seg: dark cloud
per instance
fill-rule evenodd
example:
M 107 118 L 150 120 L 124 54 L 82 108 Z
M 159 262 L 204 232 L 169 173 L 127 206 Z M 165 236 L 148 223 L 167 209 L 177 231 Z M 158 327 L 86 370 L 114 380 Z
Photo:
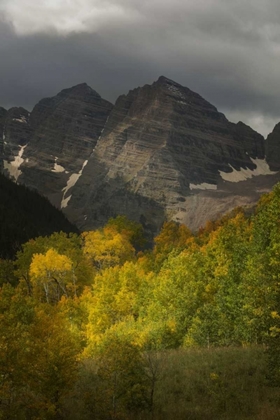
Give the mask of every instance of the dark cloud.
M 46 4 L 30 10 L 30 4 L 36 4 L 31 0 L 2 0 L 0 22 L 0 53 L 1 57 L 0 74 L 0 105 L 7 108 L 11 106 L 24 106 L 30 109 L 42 97 L 53 96 L 62 89 L 85 81 L 105 98 L 114 102 L 118 95 L 125 93 L 130 89 L 152 82 L 163 74 L 199 93 L 212 103 L 230 119 L 241 119 L 264 133 L 272 130 L 274 124 L 280 120 L 280 89 L 278 80 L 280 71 L 280 4 L 274 0 L 234 1 L 225 0 L 193 1 L 171 0 L 164 3 L 160 0 L 123 0 L 91 2 L 87 0 L 72 1 L 68 12 L 63 11 L 63 2 L 58 0 L 56 13 L 53 20 L 49 18 L 52 11 Z M 80 15 L 74 8 L 80 5 Z M 27 9 L 21 14 L 25 4 Z

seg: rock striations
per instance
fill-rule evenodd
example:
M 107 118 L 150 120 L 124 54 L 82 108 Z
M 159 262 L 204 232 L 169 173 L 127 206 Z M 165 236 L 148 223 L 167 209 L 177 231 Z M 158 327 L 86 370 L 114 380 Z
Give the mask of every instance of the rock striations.
M 209 219 L 214 219 L 236 206 L 255 203 L 262 192 L 268 191 L 279 178 L 280 162 L 278 158 L 280 129 L 278 125 L 265 142 L 262 136 L 243 123 L 233 124 L 212 105 L 199 95 L 171 80 L 162 76 L 154 83 L 131 91 L 119 97 L 114 107 L 85 84 L 64 90 L 54 98 L 44 99 L 37 104 L 31 114 L 21 108 L 14 108 L 8 112 L 0 107 L 0 128 L 3 132 L 3 162 L 4 172 L 9 173 L 14 180 L 36 189 L 65 211 L 70 220 L 83 229 L 90 229 L 102 225 L 110 217 L 125 213 L 131 219 L 141 221 L 148 231 L 156 232 L 166 218 L 186 224 L 193 229 L 197 229 Z
M 239 204 L 248 204 L 258 198 L 254 188 L 249 187 L 245 193 L 243 184 L 237 191 L 236 183 L 260 174 L 267 174 L 271 173 L 265 161 L 264 138 L 243 123 L 232 124 L 213 106 L 197 94 L 164 77 L 160 77 L 156 83 L 131 91 L 117 100 L 95 149 L 81 177 L 73 190 L 67 213 L 80 227 L 95 226 L 105 222 L 108 217 L 121 213 L 138 220 L 156 230 L 166 218 L 185 223 L 195 230 L 209 218 L 213 218 Z
M 4 144 L 4 163 L 5 173 L 10 175 L 13 179 L 29 187 L 38 191 L 49 198 L 52 203 L 59 207 L 63 206 L 63 199 L 64 193 L 69 185 L 74 185 L 75 181 L 79 176 L 84 163 L 89 157 L 100 135 L 112 107 L 110 103 L 104 100 L 93 90 L 85 84 L 81 84 L 64 90 L 54 97 L 41 100 L 34 108 L 31 114 L 21 108 L 14 108 L 7 113 L 3 134 Z

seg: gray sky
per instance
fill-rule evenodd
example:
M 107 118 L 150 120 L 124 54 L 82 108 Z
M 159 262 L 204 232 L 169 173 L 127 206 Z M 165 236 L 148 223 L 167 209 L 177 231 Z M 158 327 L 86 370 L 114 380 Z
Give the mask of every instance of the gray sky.
M 0 0 L 0 107 L 23 106 L 31 110 L 40 98 L 56 95 L 60 90 L 85 81 L 104 98 L 114 102 L 118 96 L 134 88 L 156 80 L 162 74 L 197 92 L 214 105 L 233 122 L 241 120 L 266 136 L 280 119 L 280 0 L 83 0 Z

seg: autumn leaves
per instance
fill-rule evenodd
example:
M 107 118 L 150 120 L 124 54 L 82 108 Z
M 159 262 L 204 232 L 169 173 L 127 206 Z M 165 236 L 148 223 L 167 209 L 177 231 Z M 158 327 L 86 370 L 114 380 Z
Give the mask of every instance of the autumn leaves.
M 155 242 L 154 249 L 138 251 L 144 245 L 143 228 L 121 216 L 111 220 L 104 228 L 78 235 L 59 233 L 29 241 L 22 248 L 15 261 L 0 261 L 0 385 L 0 418 L 43 419 L 74 418 L 67 410 L 71 396 L 78 395 L 89 415 L 97 419 L 110 418 L 119 419 L 126 418 L 128 412 L 139 412 L 152 409 L 152 395 L 155 382 L 143 357 L 163 349 L 200 346 L 204 347 L 263 344 L 269 348 L 269 376 L 279 384 L 280 284 L 280 186 L 276 186 L 273 192 L 263 197 L 255 211 L 248 216 L 240 209 L 214 223 L 209 223 L 194 236 L 185 226 L 170 222 L 165 223 Z M 82 394 L 76 387 L 87 388 Z

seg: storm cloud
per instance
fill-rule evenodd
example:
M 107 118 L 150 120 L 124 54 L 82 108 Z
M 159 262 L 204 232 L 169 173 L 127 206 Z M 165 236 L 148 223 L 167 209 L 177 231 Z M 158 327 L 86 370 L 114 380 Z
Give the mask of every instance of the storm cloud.
M 22 106 L 31 109 L 40 98 L 57 94 L 62 89 L 85 81 L 106 99 L 114 102 L 117 97 L 131 89 L 155 81 L 160 75 L 164 75 L 199 93 L 233 121 L 242 120 L 263 134 L 267 134 L 280 119 L 280 2 L 273 0 L 253 0 L 245 2 L 241 0 L 171 0 L 40 0 L 0 0 L 0 105 L 5 107 Z

